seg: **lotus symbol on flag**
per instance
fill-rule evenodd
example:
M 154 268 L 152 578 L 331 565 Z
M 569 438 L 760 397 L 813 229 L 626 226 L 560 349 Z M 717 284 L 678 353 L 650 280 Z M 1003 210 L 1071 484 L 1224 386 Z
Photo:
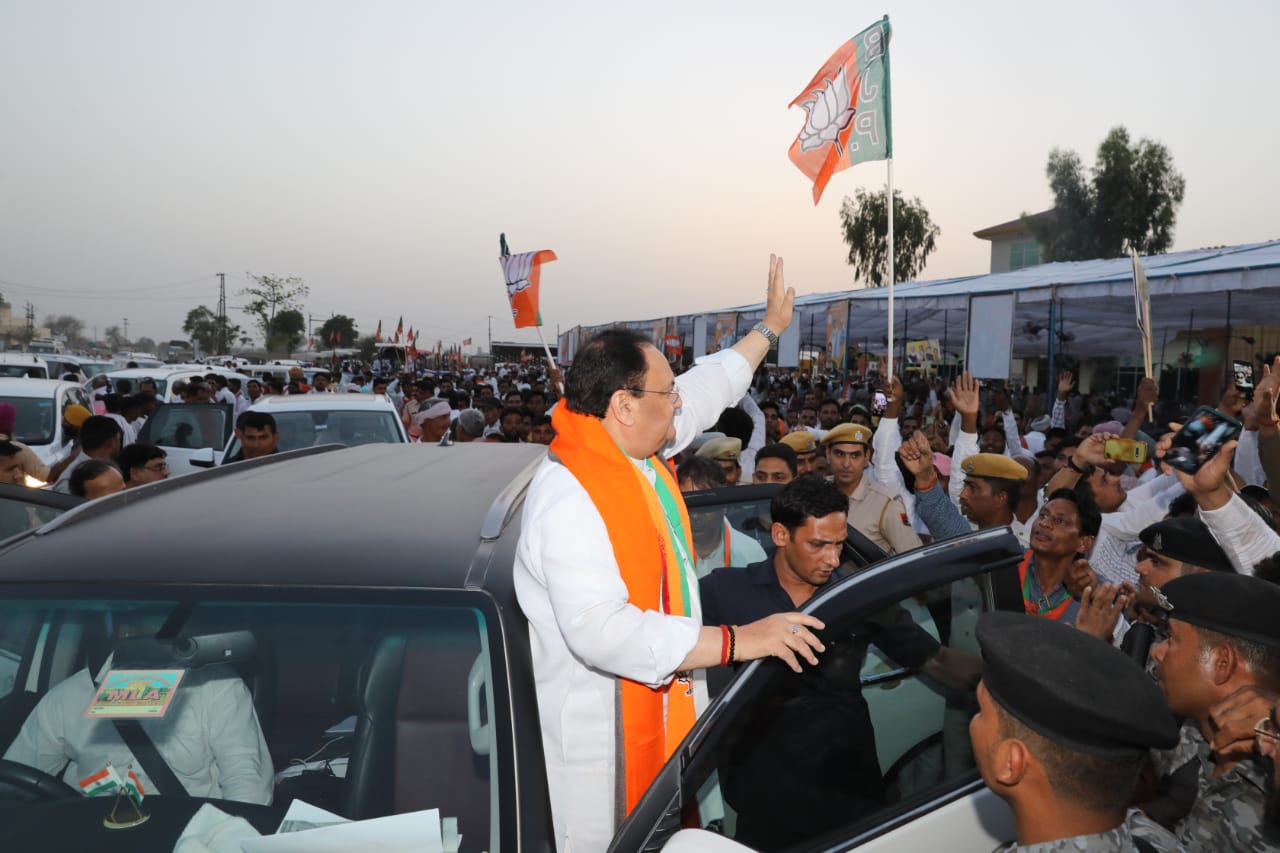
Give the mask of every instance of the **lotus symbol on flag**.
M 839 140 L 839 134 L 847 128 L 853 119 L 855 111 L 850 105 L 851 98 L 844 67 L 841 67 L 823 89 L 815 89 L 801 105 L 807 110 L 807 120 L 799 136 L 800 150 L 806 152 L 818 149 L 833 142 L 838 153 L 843 155 L 843 148 Z
M 510 298 L 530 287 L 530 282 L 528 278 L 523 278 L 513 282 L 508 282 L 506 285 L 509 297 Z

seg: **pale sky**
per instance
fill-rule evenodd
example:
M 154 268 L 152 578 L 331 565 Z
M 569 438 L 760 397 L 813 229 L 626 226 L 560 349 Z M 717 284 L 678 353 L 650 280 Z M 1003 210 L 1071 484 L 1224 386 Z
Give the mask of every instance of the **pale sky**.
M 808 182 L 786 156 L 805 114 L 786 107 L 840 42 L 889 13 L 896 187 L 921 199 L 943 233 L 921 279 L 987 272 L 988 246 L 971 232 L 1051 204 L 1043 169 L 1051 147 L 1074 148 L 1091 164 L 1099 141 L 1117 124 L 1167 145 L 1187 183 L 1174 249 L 1280 238 L 1275 149 L 1280 124 L 1272 105 L 1279 66 L 1280 3 L 1192 3 L 850 2 L 459 3 L 314 0 L 231 2 L 0 0 L 0 290 L 18 312 L 29 299 L 38 314 L 75 313 L 99 331 L 128 317 L 131 337 L 175 338 L 190 307 L 217 305 L 217 272 L 228 273 L 229 305 L 238 306 L 246 272 L 300 276 L 313 290 L 304 308 L 320 322 L 334 312 L 352 315 L 365 335 L 401 316 L 429 342 L 485 341 L 489 314 L 495 339 L 530 339 L 513 330 L 497 259 L 498 233 L 506 230 L 513 252 L 552 248 L 561 259 L 543 269 L 542 312 L 548 338 L 575 325 L 688 313 L 760 300 L 771 250 L 785 256 L 787 279 L 803 294 L 853 287 L 837 216 L 843 196 L 885 182 L 884 163 L 864 164 L 835 176 L 815 209 Z

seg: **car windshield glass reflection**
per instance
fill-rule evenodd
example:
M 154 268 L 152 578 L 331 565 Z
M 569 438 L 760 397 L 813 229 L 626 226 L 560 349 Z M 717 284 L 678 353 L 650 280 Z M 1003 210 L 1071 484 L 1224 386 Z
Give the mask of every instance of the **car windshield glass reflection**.
M 281 814 L 295 797 L 349 819 L 364 819 L 431 808 L 456 821 L 464 850 L 497 850 L 500 741 L 495 738 L 494 666 L 490 653 L 490 615 L 470 606 L 409 606 L 126 600 L 31 600 L 0 603 L 0 750 L 17 768 L 0 765 L 0 799 L 14 776 L 49 780 L 68 798 L 107 793 L 86 782 L 108 766 L 133 771 L 150 796 L 211 798 L 228 814 L 271 805 Z M 139 723 L 155 751 L 136 750 L 109 715 L 112 707 L 144 714 L 166 708 Z
M 396 416 L 390 412 L 317 410 L 311 411 L 272 412 L 280 438 L 279 450 L 286 451 L 327 444 L 342 444 L 349 447 L 377 443 L 393 443 L 399 440 L 396 428 Z
M 19 397 L 2 397 L 3 402 L 11 403 L 16 409 L 16 417 L 13 438 L 28 445 L 39 445 L 48 444 L 53 441 L 57 425 L 55 420 L 56 410 L 53 398 Z

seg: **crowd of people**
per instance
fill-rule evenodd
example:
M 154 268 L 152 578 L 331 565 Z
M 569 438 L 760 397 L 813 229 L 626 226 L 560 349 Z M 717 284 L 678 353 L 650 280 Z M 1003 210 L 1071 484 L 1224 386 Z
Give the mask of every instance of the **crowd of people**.
M 1280 850 L 1280 806 L 1274 757 L 1280 746 L 1280 539 L 1271 489 L 1280 486 L 1280 356 L 1263 370 L 1251 399 L 1230 388 L 1216 409 L 1243 422 L 1244 431 L 1193 470 L 1167 465 L 1185 411 L 1160 398 L 1155 381 L 1142 380 L 1131 400 L 1080 393 L 1068 371 L 1044 395 L 974 378 L 872 377 L 847 383 L 768 368 L 763 361 L 791 320 L 793 298 L 778 259 L 771 261 L 765 319 L 734 345 L 679 373 L 646 337 L 617 328 L 583 345 L 566 377 L 553 368 L 452 374 L 401 372 L 351 362 L 331 374 L 229 378 L 216 373 L 175 390 L 183 401 L 234 404 L 243 460 L 277 451 L 272 416 L 249 408 L 264 395 L 345 391 L 386 395 L 415 443 L 536 442 L 551 447 L 525 497 L 514 572 L 517 594 L 528 621 L 558 848 L 602 850 L 709 700 L 702 670 L 774 656 L 796 671 L 818 664 L 826 649 L 822 621 L 800 612 L 815 595 L 848 576 L 840 558 L 850 528 L 889 557 L 979 530 L 1007 527 L 1024 553 L 1017 570 L 1023 613 L 989 612 L 977 621 L 973 656 L 919 633 L 887 632 L 883 652 L 970 695 L 969 753 L 984 782 L 1012 808 L 1018 834 L 1008 850 Z M 13 411 L 0 403 L 0 481 L 19 483 L 28 475 L 89 499 L 168 476 L 164 450 L 137 441 L 139 427 L 160 402 L 145 380 L 135 388 L 99 388 L 92 411 L 73 405 L 62 414 L 75 452 L 49 468 L 11 438 Z M 770 504 L 765 546 L 718 517 L 688 513 L 684 493 L 752 483 L 780 484 Z M 877 802 L 885 793 L 873 749 L 850 751 L 847 805 Z M 749 809 L 740 819 L 740 838 L 769 850 L 786 839 Z M 848 725 L 870 732 L 863 707 Z

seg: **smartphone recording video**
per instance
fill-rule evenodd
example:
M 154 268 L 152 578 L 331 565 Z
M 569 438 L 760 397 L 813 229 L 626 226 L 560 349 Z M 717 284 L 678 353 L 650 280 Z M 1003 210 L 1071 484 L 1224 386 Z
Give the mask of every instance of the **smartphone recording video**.
M 1104 453 L 1108 459 L 1121 462 L 1140 465 L 1146 461 L 1147 455 L 1147 445 L 1142 441 L 1131 439 L 1109 439 L 1105 442 Z
M 1189 474 L 1194 474 L 1221 449 L 1222 445 L 1238 436 L 1242 428 L 1241 422 L 1211 407 L 1203 406 L 1196 410 L 1172 439 L 1172 448 L 1165 454 L 1164 461 L 1175 468 Z
M 1233 370 L 1235 387 L 1251 400 L 1254 388 L 1253 373 L 1253 366 L 1248 362 L 1237 360 L 1233 360 Z

